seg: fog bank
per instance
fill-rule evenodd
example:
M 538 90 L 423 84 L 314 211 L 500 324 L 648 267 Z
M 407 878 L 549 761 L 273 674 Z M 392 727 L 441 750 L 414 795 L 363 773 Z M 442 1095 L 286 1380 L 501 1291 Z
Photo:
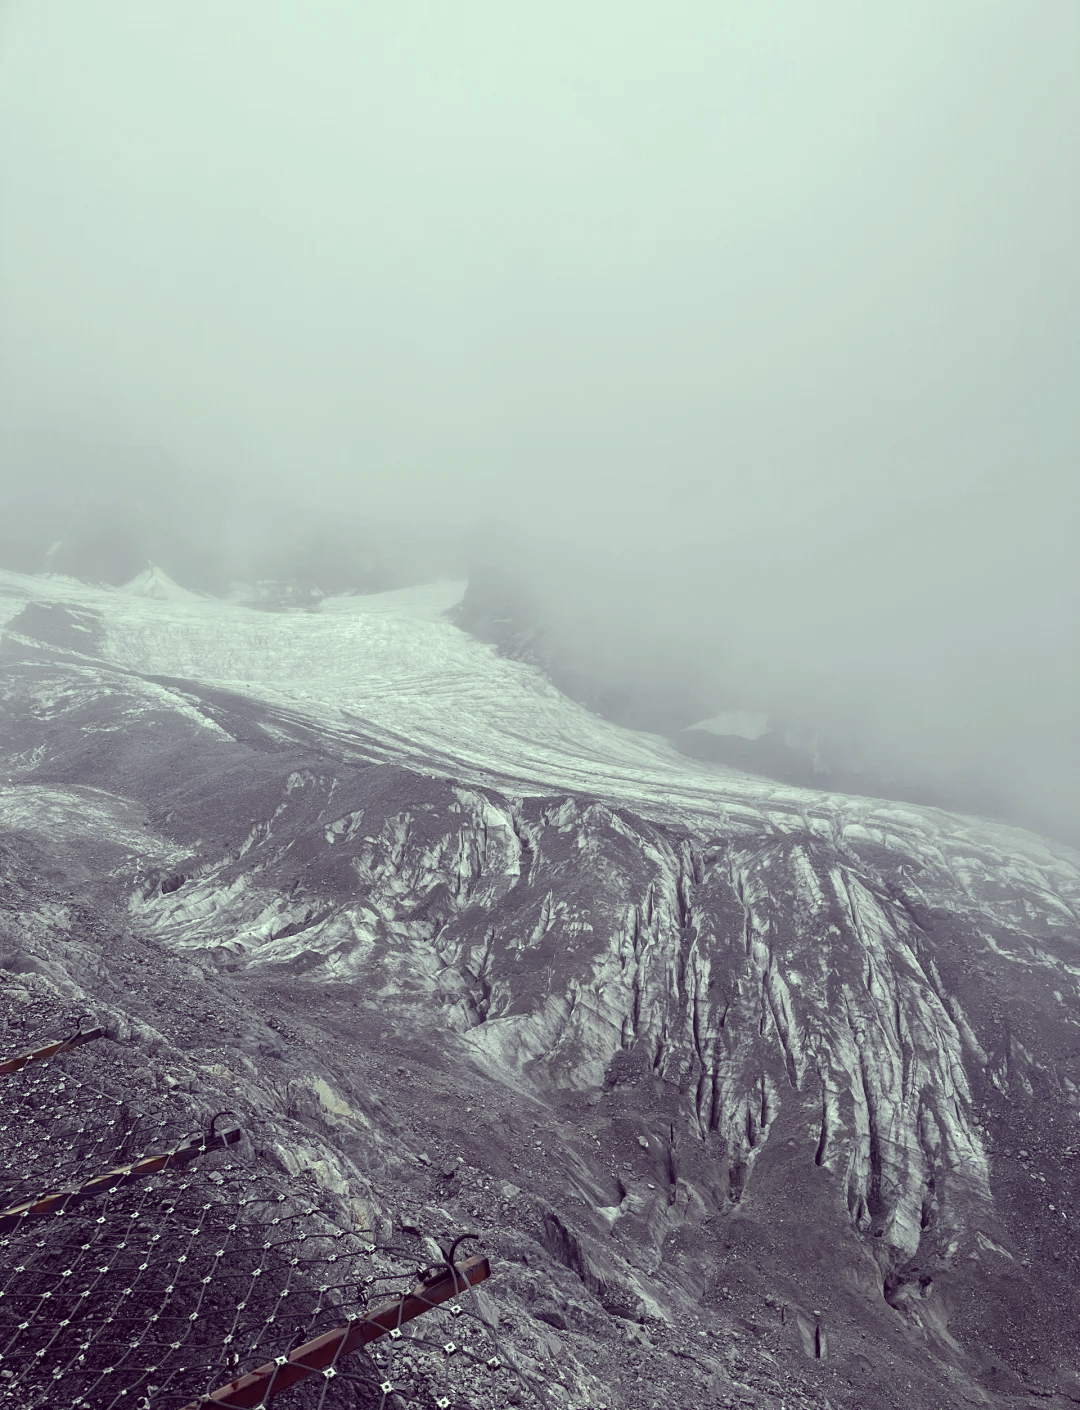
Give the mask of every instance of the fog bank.
M 105 579 L 150 552 L 210 592 L 239 575 L 302 579 L 306 589 L 371 588 L 487 562 L 524 574 L 552 639 L 625 695 L 680 695 L 680 710 L 756 709 L 826 724 L 875 758 L 1004 790 L 1017 814 L 1080 836 L 1076 547 L 1080 434 L 1080 183 L 1080 13 L 1071 0 L 939 0 L 870 9 L 851 0 L 736 6 L 555 1 L 540 8 L 315 0 L 301 9 L 252 1 L 11 0 L 0 20 L 0 556 L 39 567 L 58 537 L 69 544 L 51 564 Z

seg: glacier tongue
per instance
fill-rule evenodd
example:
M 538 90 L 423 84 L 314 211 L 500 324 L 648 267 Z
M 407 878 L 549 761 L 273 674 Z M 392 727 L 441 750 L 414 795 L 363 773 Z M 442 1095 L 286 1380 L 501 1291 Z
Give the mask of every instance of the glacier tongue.
M 301 843 L 286 818 L 306 787 L 295 773 L 264 833 L 174 891 L 134 899 L 135 912 L 175 945 L 203 949 L 222 943 L 248 966 L 303 966 L 307 981 L 348 978 L 393 1004 L 435 1004 L 484 1066 L 546 1088 L 585 1090 L 603 1085 L 615 1059 L 626 1055 L 685 1094 L 688 1118 L 699 1139 L 718 1138 L 727 1166 L 727 1198 L 742 1199 L 780 1111 L 796 1111 L 807 1158 L 836 1174 L 853 1227 L 877 1240 L 894 1264 L 909 1260 L 926 1240 L 940 1251 L 992 1206 L 987 1155 L 973 1121 L 964 1039 L 932 963 L 933 942 L 889 890 L 905 859 L 891 856 L 885 871 L 825 847 L 812 832 L 707 840 L 675 834 L 592 801 L 507 800 L 489 792 L 429 782 L 417 807 L 351 806 L 328 825 L 315 821 Z M 327 844 L 348 878 L 344 895 L 339 877 L 296 861 L 313 833 Z

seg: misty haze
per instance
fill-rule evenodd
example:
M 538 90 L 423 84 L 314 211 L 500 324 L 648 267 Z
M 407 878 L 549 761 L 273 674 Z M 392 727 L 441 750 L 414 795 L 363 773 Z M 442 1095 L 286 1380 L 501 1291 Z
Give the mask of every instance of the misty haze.
M 1080 12 L 1070 0 L 795 4 L 429 3 L 11 0 L 0 13 L 0 926 L 11 1051 L 92 1013 L 117 1051 L 124 1102 L 144 1079 L 191 1120 L 236 1107 L 244 1169 L 284 1199 L 310 1167 L 326 1221 L 426 1241 L 424 1258 L 482 1218 L 492 1266 L 477 1336 L 509 1327 L 513 1384 L 368 1361 L 341 1405 L 664 1405 L 851 1406 L 1069 1405 L 1079 1398 L 1073 1190 L 1080 1152 L 1080 728 Z M 148 1347 L 123 1390 L 169 1410 L 235 1373 L 208 1317 L 205 1336 L 158 1390 Z M 9 1353 L 20 1404 L 55 1405 L 34 1345 Z M 118 1405 L 69 1358 L 54 1374 L 72 1404 Z M 780 1229 L 787 1187 L 801 1192 L 805 1233 Z M 267 1324 L 252 1336 L 252 1365 L 280 1353 Z M 309 1317 L 361 1315 L 336 1293 Z M 7 1203 L 40 1194 L 30 1165 Z

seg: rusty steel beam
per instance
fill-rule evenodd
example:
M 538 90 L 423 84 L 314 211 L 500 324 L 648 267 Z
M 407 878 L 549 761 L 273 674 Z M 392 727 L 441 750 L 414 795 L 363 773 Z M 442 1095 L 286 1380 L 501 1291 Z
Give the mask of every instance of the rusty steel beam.
M 0 1061 L 0 1075 L 9 1075 L 32 1063 L 47 1060 L 103 1036 L 104 1031 L 100 1026 L 84 1032 L 80 1030 L 71 1036 L 31 1052 Z
M 64 1212 L 100 1194 L 112 1193 L 117 1189 L 162 1171 L 186 1164 L 211 1150 L 222 1149 L 237 1142 L 242 1134 L 239 1127 L 223 1133 L 197 1137 L 171 1151 L 145 1157 L 130 1165 L 114 1169 L 92 1178 L 79 1186 L 45 1195 L 0 1212 L 0 1234 L 9 1232 L 25 1220 L 35 1220 Z
M 337 1363 L 344 1357 L 485 1279 L 490 1275 L 490 1265 L 485 1257 L 474 1257 L 414 1287 L 412 1291 L 378 1309 L 318 1337 L 236 1379 L 206 1396 L 190 1402 L 182 1410 L 204 1410 L 208 1407 L 230 1407 L 236 1410 L 259 1406 L 313 1373 L 333 1374 Z

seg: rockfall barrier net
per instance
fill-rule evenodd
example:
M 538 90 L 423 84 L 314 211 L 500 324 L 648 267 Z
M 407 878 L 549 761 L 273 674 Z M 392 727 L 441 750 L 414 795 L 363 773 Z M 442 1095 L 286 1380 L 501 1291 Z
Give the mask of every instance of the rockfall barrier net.
M 223 1113 L 208 1123 L 185 1092 L 161 1092 L 129 1048 L 106 1041 L 82 1044 L 11 1069 L 1 1079 L 0 1161 L 7 1172 L 0 1209 L 0 1405 L 42 1410 L 176 1410 L 195 1405 L 278 1405 L 330 1410 L 340 1407 L 495 1407 L 514 1402 L 549 1404 L 546 1386 L 500 1352 L 493 1318 L 472 1285 L 487 1274 L 471 1243 L 440 1266 L 418 1266 L 418 1241 L 378 1243 L 369 1231 L 343 1228 L 287 1177 L 239 1154 L 235 1119 Z

